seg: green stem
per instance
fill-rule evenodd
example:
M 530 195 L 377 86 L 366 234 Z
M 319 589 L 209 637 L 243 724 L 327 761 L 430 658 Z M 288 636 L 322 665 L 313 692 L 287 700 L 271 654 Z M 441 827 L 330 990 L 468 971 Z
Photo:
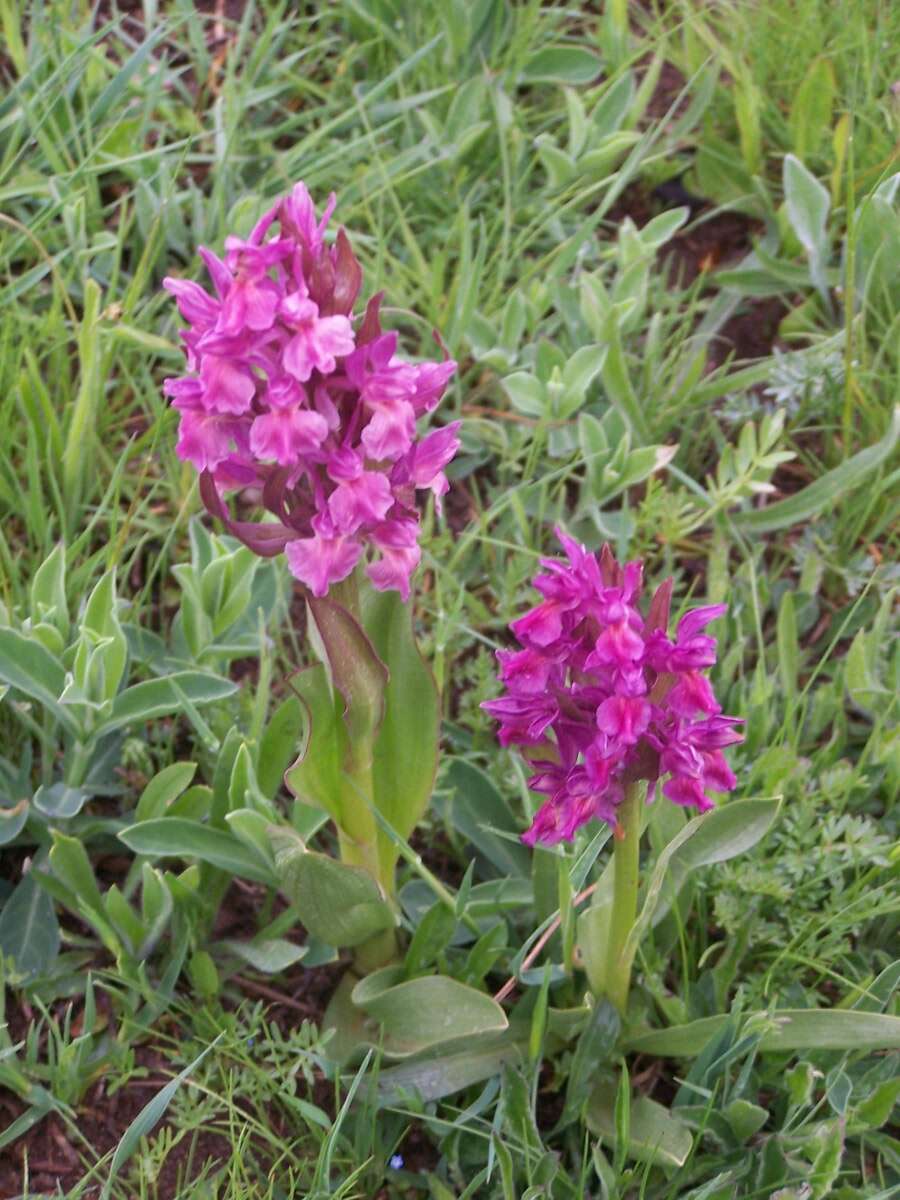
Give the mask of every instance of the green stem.
M 93 749 L 92 742 L 89 737 L 85 742 L 80 741 L 76 742 L 65 771 L 65 780 L 68 786 L 77 788 L 81 786 L 87 773 Z
M 626 954 L 626 944 L 637 914 L 640 839 L 645 784 L 633 783 L 626 788 L 625 796 L 617 811 L 619 827 L 615 842 L 613 899 L 607 947 L 606 981 L 609 999 L 623 1018 L 626 1013 L 629 992 L 633 953 Z
M 353 791 L 351 802 L 342 806 L 342 821 L 338 830 L 341 862 L 363 867 L 380 883 L 390 903 L 394 903 L 394 877 L 384 878 L 379 858 L 378 841 L 378 825 L 376 820 L 372 768 L 374 753 L 374 737 L 359 737 L 350 749 L 352 759 L 346 770 L 348 785 Z M 398 948 L 395 930 L 389 929 L 374 936 L 354 951 L 354 962 L 357 973 L 364 975 L 398 958 Z M 358 623 L 362 624 L 356 572 L 332 589 L 334 599 L 345 607 Z

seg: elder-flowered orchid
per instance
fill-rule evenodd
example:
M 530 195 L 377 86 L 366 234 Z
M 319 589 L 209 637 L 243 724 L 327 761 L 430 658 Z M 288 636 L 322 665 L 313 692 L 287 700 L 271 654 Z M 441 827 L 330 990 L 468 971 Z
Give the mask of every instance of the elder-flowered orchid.
M 291 572 L 318 598 L 369 556 L 367 573 L 375 587 L 409 596 L 410 576 L 419 561 L 417 491 L 432 491 L 437 505 L 448 487 L 444 470 L 458 448 L 458 421 L 418 438 L 417 421 L 436 407 L 456 365 L 452 360 L 414 364 L 397 357 L 397 334 L 381 331 L 378 295 L 359 318 L 352 314 L 363 276 L 342 229 L 330 247 L 323 236 L 336 201 L 332 195 L 320 220 L 305 185 L 300 183 L 259 220 L 247 238 L 226 237 L 224 259 L 204 247 L 199 251 L 213 281 L 214 296 L 193 281 L 169 278 L 164 281 L 189 327 L 182 332 L 189 374 L 164 383 L 164 391 L 180 414 L 177 454 L 201 472 L 201 494 L 208 508 L 253 550 L 268 557 L 285 551 Z M 225 492 L 253 487 L 277 523 L 233 521 L 222 498 Z
M 620 566 L 606 545 L 597 557 L 560 530 L 556 531 L 568 560 L 541 559 L 544 571 L 533 580 L 544 601 L 510 626 L 523 649 L 497 652 L 506 694 L 482 706 L 498 720 L 500 744 L 521 746 L 534 771 L 528 786 L 548 797 L 523 838 L 526 844 L 552 844 L 572 838 L 579 826 L 596 817 L 617 826 L 617 810 L 629 785 L 648 779 L 652 790 L 663 776 L 662 794 L 677 804 L 705 811 L 713 806 L 708 792 L 729 792 L 737 783 L 721 749 L 742 739 L 736 718 L 723 716 L 704 671 L 716 661 L 716 640 L 703 631 L 725 612 L 725 605 L 710 605 L 688 612 L 679 622 L 673 638 L 667 632 L 672 585 L 669 579 L 656 590 L 645 617 L 638 606 L 643 571 L 639 561 Z

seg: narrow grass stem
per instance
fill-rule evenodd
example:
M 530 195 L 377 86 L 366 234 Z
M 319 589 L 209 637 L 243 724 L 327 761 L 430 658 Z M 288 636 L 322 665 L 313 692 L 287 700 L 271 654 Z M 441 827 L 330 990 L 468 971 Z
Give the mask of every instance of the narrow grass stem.
M 639 858 L 642 812 L 645 783 L 631 783 L 626 789 L 625 797 L 617 811 L 619 825 L 614 848 L 614 870 L 613 901 L 609 927 L 606 976 L 609 999 L 622 1016 L 626 1014 L 633 954 L 626 950 L 629 935 L 636 919 L 639 875 Z

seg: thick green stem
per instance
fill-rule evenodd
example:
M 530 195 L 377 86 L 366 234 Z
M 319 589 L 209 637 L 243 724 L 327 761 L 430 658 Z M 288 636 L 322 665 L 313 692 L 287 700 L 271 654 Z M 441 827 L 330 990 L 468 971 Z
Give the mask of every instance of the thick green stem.
M 617 811 L 619 827 L 614 846 L 614 886 L 607 947 L 606 980 L 609 999 L 622 1016 L 626 1014 L 633 957 L 633 952 L 626 953 L 627 941 L 636 919 L 639 875 L 639 855 L 645 783 L 635 783 L 628 786 L 624 798 Z
M 346 768 L 347 785 L 353 794 L 342 808 L 342 820 L 338 831 L 341 861 L 365 868 L 380 883 L 390 902 L 394 902 L 394 877 L 384 878 L 379 859 L 378 842 L 378 826 L 374 811 L 374 789 L 372 771 L 374 752 L 374 736 L 357 736 L 350 749 L 351 759 Z M 377 934 L 354 951 L 355 968 L 359 974 L 367 974 L 397 958 L 398 948 L 395 930 L 390 929 Z M 361 612 L 356 573 L 333 589 L 334 598 L 361 624 Z

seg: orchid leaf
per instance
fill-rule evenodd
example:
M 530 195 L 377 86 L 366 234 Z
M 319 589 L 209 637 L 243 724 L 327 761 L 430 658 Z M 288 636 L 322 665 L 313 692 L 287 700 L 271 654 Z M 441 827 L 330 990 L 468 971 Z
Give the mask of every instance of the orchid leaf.
M 374 752 L 373 774 L 375 806 L 401 838 L 407 838 L 423 815 L 431 796 L 437 767 L 440 724 L 440 704 L 433 676 L 420 654 L 413 635 L 411 607 L 403 603 L 396 592 L 378 592 L 368 589 L 363 599 L 363 620 L 372 645 L 390 674 L 384 694 L 384 713 Z M 390 878 L 398 855 L 397 847 L 385 831 L 378 830 L 378 849 L 382 878 Z
M 357 756 L 380 728 L 384 712 L 388 670 L 379 657 L 366 631 L 344 606 L 329 599 L 310 596 L 308 600 L 309 611 L 321 644 L 322 658 L 334 687 L 343 698 L 345 706 L 343 715 L 350 741 L 350 751 Z
M 395 925 L 395 917 L 382 888 L 374 877 L 363 868 L 346 864 L 328 856 L 307 850 L 302 840 L 290 827 L 272 827 L 268 830 L 280 886 L 294 906 L 302 923 L 311 934 L 330 945 L 338 947 L 355 947 Z
M 305 710 L 306 724 L 297 760 L 285 773 L 285 782 L 294 796 L 306 804 L 325 811 L 340 825 L 343 805 L 347 789 L 342 768 L 348 754 L 348 737 L 346 727 L 341 717 L 341 699 L 335 697 L 330 687 L 325 666 L 316 665 L 300 673 L 291 683 Z
M 781 801 L 780 796 L 769 799 L 750 799 L 733 801 L 689 821 L 659 855 L 655 868 L 646 886 L 643 905 L 626 943 L 625 954 L 633 956 L 648 928 L 665 914 L 689 872 L 701 866 L 727 861 L 751 848 L 766 834 L 777 814 Z
M 175 857 L 183 859 L 198 859 L 237 876 L 268 884 L 273 882 L 272 868 L 260 852 L 248 846 L 230 833 L 196 821 L 170 816 L 145 821 L 122 830 L 118 836 L 135 853 L 153 857 Z
M 507 1019 L 501 1007 L 490 997 L 452 978 L 436 975 L 403 981 L 403 966 L 389 966 L 370 974 L 356 985 L 352 994 L 353 1003 L 368 1015 L 372 1044 L 381 1044 L 390 1056 L 403 1057 L 458 1038 L 503 1031 L 507 1026 Z
M 796 1010 L 776 1010 L 769 1014 L 753 1014 L 759 1019 L 769 1019 L 769 1028 L 762 1033 L 760 1050 L 776 1052 L 806 1050 L 868 1051 L 900 1049 L 900 1017 L 878 1013 L 836 1009 L 800 1009 Z M 702 1019 L 667 1029 L 632 1034 L 625 1039 L 624 1050 L 656 1056 L 686 1058 L 696 1056 L 732 1017 L 727 1014 Z
M 681 1167 L 686 1161 L 691 1150 L 693 1140 L 689 1128 L 662 1105 L 646 1097 L 639 1097 L 631 1099 L 628 1125 L 627 1156 L 639 1162 L 671 1168 Z M 604 1081 L 596 1088 L 587 1105 L 586 1116 L 588 1127 L 606 1141 L 614 1144 L 617 1140 L 616 1115 L 615 1109 L 616 1090 Z

